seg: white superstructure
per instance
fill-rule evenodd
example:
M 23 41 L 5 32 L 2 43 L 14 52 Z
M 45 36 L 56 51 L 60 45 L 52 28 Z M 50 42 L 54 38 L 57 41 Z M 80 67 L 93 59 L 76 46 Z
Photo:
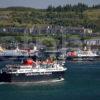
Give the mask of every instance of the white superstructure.
M 5 70 L 9 73 L 13 74 L 17 73 L 15 74 L 20 74 L 24 73 L 29 74 L 29 73 L 34 74 L 44 74 L 42 73 L 47 74 L 49 74 L 53 72 L 55 72 L 64 71 L 68 69 L 66 68 L 64 68 L 63 65 L 55 63 L 51 63 L 53 64 L 39 64 L 25 65 L 27 64 L 23 65 L 8 65 L 7 64 L 6 69 L 3 70 Z
M 34 55 L 34 53 L 36 53 L 38 51 L 36 45 L 33 50 L 22 50 L 17 47 L 16 49 L 12 50 L 8 50 L 2 49 L 0 46 L 0 56 L 25 56 Z
M 87 49 L 85 46 L 84 50 L 79 49 L 75 51 L 71 51 L 67 53 L 67 57 L 95 57 L 99 56 L 95 51 L 94 53 L 91 49 Z
M 87 57 L 92 57 L 99 56 L 97 54 L 93 52 L 89 49 L 90 50 L 86 50 L 82 51 L 82 50 L 77 51 L 77 56 L 80 57 L 84 57 L 82 56 L 86 57 L 89 56 Z

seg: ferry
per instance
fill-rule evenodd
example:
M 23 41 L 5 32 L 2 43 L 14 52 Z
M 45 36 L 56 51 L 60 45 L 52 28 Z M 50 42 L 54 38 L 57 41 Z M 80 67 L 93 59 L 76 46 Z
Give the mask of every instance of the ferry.
M 20 63 L 22 64 L 16 65 L 17 64 L 11 65 L 7 65 L 3 68 L 0 71 L 0 82 L 37 82 L 46 81 L 55 80 L 59 80 L 64 79 L 64 75 L 66 70 L 68 69 L 64 67 L 63 63 L 61 64 L 60 62 L 60 64 L 56 62 L 53 62 L 49 60 L 43 61 L 34 61 L 30 58 L 27 59 L 22 61 L 24 62 Z
M 32 56 L 36 55 L 38 51 L 36 46 L 34 46 L 34 49 L 30 50 L 32 49 L 19 49 L 17 46 L 16 49 L 9 50 L 7 49 L 3 49 L 1 46 L 0 49 L 0 60 L 21 60 L 26 57 L 31 56 Z
M 86 61 L 93 61 L 99 59 L 100 59 L 100 56 L 96 53 L 98 52 L 93 52 L 90 48 L 88 49 L 85 47 L 83 50 L 79 49 L 75 51 L 74 50 L 72 51 L 67 52 L 67 55 L 66 60 L 72 60 L 76 61 L 74 60 L 78 61 L 76 60 L 81 61 L 79 60 Z

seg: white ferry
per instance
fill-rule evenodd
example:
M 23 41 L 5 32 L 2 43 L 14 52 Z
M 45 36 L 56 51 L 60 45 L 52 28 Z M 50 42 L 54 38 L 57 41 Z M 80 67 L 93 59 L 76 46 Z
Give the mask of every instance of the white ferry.
M 60 79 L 64 78 L 65 70 L 66 72 L 67 68 L 65 68 L 64 69 L 63 64 L 59 64 L 56 62 L 51 62 L 50 60 L 45 62 L 36 61 L 36 62 L 31 59 L 26 59 L 28 60 L 24 60 L 22 64 L 18 65 L 6 65 L 6 67 L 4 67 L 4 68 L 0 70 L 0 82 L 32 82 L 43 81 L 47 80 L 46 81 L 54 79 Z

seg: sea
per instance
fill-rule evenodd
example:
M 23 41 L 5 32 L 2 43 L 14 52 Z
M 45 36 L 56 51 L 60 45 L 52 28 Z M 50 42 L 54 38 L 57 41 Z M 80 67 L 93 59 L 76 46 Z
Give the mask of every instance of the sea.
M 61 81 L 54 80 L 52 81 L 36 83 L 0 83 L 0 100 L 100 100 L 100 61 L 84 61 L 86 62 L 81 61 L 79 62 L 66 62 L 65 67 L 67 67 L 68 68 L 65 75 L 65 80 Z M 4 67 L 7 64 L 11 63 L 12 64 L 16 62 L 2 61 L 0 63 L 0 68 Z

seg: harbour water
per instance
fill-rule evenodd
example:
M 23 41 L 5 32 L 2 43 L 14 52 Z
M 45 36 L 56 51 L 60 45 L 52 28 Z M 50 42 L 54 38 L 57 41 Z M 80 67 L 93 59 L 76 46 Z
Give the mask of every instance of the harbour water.
M 0 83 L 0 100 L 100 100 L 100 62 L 98 61 L 96 62 L 90 61 L 88 62 L 67 62 L 65 66 L 69 69 L 66 72 L 65 79 L 64 81 L 54 82 L 55 81 L 49 82 L 45 82 L 36 84 L 30 83 L 23 83 L 15 84 L 17 83 L 11 84 Z M 3 68 L 5 64 L 10 63 L 8 62 L 2 62 L 1 60 L 0 65 L 0 69 L 2 66 Z M 11 63 L 15 63 L 16 62 L 9 62 Z

